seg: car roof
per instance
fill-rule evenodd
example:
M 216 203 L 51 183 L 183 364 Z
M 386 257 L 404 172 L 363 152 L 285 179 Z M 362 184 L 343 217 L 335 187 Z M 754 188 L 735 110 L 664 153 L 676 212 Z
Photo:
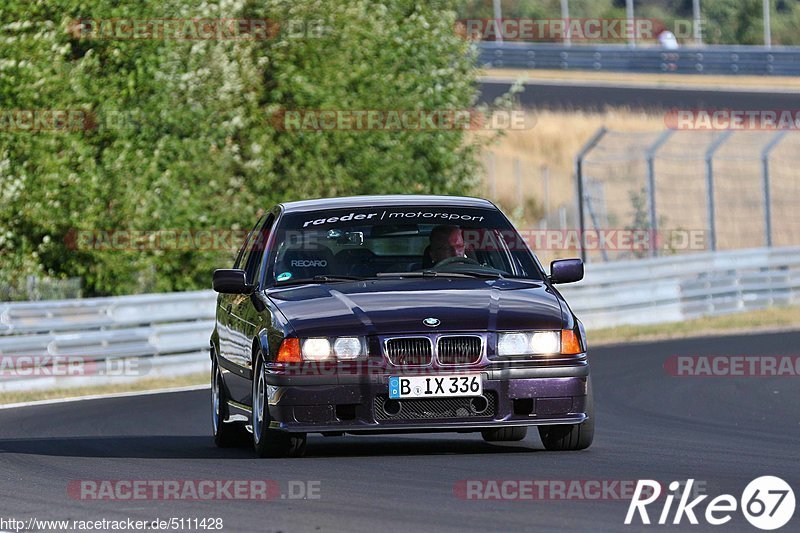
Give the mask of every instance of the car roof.
M 329 209 L 379 207 L 386 207 L 393 206 L 400 207 L 409 206 L 422 207 L 426 206 L 486 208 L 496 208 L 490 201 L 478 198 L 456 196 L 434 195 L 372 195 L 368 196 L 358 196 L 295 201 L 280 204 L 286 213 L 291 213 Z

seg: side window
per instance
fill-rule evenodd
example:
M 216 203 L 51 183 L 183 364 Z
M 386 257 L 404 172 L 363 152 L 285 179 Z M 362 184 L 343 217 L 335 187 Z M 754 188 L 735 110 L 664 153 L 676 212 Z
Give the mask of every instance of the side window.
M 262 226 L 258 226 L 252 233 L 248 243 L 249 249 L 244 267 L 248 283 L 255 283 L 259 281 L 261 264 L 269 238 L 271 228 L 275 218 L 271 213 Z
M 261 225 L 265 217 L 261 217 L 253 228 L 246 236 L 241 248 L 237 254 L 236 259 L 232 268 L 235 269 L 243 269 L 245 264 L 245 258 L 247 255 L 248 250 L 250 250 L 253 237 L 257 232 L 258 229 Z

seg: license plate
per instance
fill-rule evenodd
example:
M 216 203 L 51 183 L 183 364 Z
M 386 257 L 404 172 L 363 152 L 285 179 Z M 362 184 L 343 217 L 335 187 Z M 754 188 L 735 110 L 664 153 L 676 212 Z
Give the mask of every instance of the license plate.
M 389 377 L 389 399 L 414 398 L 481 396 L 483 391 L 481 376 L 478 373 L 469 375 L 425 376 L 397 377 Z

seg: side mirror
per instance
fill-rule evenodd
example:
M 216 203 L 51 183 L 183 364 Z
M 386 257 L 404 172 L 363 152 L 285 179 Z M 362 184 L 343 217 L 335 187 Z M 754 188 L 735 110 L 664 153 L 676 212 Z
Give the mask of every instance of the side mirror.
M 219 269 L 214 271 L 213 276 L 213 287 L 214 291 L 224 294 L 249 294 L 253 292 L 254 286 L 247 283 L 246 275 L 245 271 L 237 269 Z
M 550 281 L 554 284 L 570 283 L 582 280 L 584 276 L 584 262 L 580 259 L 565 259 L 551 262 L 551 268 Z

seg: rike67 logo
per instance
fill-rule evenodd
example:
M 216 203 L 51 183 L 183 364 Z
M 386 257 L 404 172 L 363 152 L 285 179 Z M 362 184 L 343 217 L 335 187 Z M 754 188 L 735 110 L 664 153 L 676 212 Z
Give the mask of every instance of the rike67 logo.
M 707 502 L 704 513 L 700 512 L 701 504 L 709 496 L 705 495 L 697 496 L 690 501 L 694 479 L 687 480 L 685 484 L 675 481 L 669 484 L 669 492 L 663 500 L 663 506 L 656 523 L 662 525 L 669 523 L 674 501 L 678 498 L 671 524 L 676 525 L 681 524 L 683 517 L 692 525 L 699 524 L 698 515 L 705 519 L 706 523 L 715 526 L 723 525 L 729 522 L 738 507 L 750 524 L 761 530 L 773 530 L 783 527 L 791 520 L 795 509 L 795 495 L 790 485 L 780 478 L 772 476 L 762 476 L 751 481 L 744 490 L 740 500 L 729 494 L 722 494 Z M 660 483 L 654 480 L 639 480 L 625 519 L 626 526 L 632 524 L 637 514 L 642 524 L 651 525 L 651 519 L 647 507 L 660 499 L 662 491 Z M 677 493 L 683 487 L 682 492 Z

